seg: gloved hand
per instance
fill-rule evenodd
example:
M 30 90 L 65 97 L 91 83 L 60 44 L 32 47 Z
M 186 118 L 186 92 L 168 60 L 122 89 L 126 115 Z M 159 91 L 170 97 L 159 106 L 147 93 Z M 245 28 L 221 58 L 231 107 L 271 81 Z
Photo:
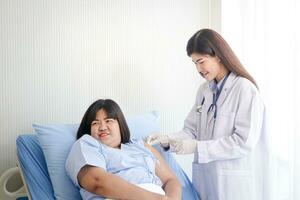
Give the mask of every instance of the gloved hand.
M 169 142 L 171 151 L 176 153 L 179 154 L 190 154 L 194 153 L 197 149 L 197 140 L 193 139 L 183 139 L 185 140 L 179 139 L 170 139 Z
M 164 148 L 170 147 L 169 146 L 169 136 L 165 134 L 150 134 L 146 139 L 146 143 L 150 144 L 151 145 L 159 144 Z

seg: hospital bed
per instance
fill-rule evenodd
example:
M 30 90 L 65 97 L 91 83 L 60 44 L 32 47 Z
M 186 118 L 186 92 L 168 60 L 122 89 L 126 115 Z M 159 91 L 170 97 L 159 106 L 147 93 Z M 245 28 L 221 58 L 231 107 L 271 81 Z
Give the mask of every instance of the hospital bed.
M 19 162 L 19 167 L 25 183 L 28 193 L 29 200 L 43 200 L 66 199 L 60 197 L 55 194 L 51 180 L 49 174 L 44 154 L 36 133 L 30 133 L 19 135 L 16 142 L 17 150 L 17 155 Z M 165 152 L 161 150 L 158 146 L 154 147 L 159 151 L 168 163 L 179 179 L 182 185 L 183 192 L 182 197 L 183 200 L 195 200 L 199 198 L 189 179 L 183 170 L 176 161 L 173 157 L 171 153 Z M 78 197 L 78 200 L 82 199 Z M 77 200 L 72 198 L 73 200 Z

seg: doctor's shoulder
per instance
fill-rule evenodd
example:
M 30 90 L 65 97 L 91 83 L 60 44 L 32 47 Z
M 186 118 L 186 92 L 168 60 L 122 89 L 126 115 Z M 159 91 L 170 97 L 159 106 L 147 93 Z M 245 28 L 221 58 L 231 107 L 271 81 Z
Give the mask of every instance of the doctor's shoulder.
M 256 86 L 249 80 L 243 77 L 238 76 L 238 77 L 235 84 L 234 83 L 235 87 L 234 91 L 238 93 L 237 95 L 241 97 L 239 98 L 243 100 L 248 99 L 248 100 L 252 99 L 255 99 L 258 104 L 258 101 L 260 105 L 264 107 L 265 107 L 265 104 L 260 92 Z
M 245 93 L 251 93 L 255 95 L 257 95 L 259 92 L 257 87 L 249 80 L 243 77 L 239 76 L 237 76 L 236 81 L 234 85 L 235 85 L 235 89 L 242 93 L 242 94 Z

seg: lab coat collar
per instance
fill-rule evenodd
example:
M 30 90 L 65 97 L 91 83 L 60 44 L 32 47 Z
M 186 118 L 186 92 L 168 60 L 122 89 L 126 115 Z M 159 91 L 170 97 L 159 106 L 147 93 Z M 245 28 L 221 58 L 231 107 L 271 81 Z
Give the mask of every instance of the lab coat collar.
M 217 105 L 221 105 L 225 99 L 226 95 L 227 97 L 227 92 L 229 88 L 231 88 L 233 84 L 238 76 L 238 75 L 233 72 L 232 71 L 229 75 L 225 84 L 223 87 L 223 89 L 217 102 Z M 216 87 L 220 87 L 221 81 L 220 81 L 218 85 L 214 80 L 208 82 L 207 87 L 203 92 L 203 94 L 205 98 L 208 102 L 212 102 L 212 95 L 213 93 L 216 89 Z
M 218 82 L 218 83 L 214 80 L 208 82 L 208 85 L 211 91 L 214 92 L 217 88 L 219 89 L 225 77 L 226 76 L 224 76 L 221 81 Z M 237 75 L 233 72 L 232 71 L 229 75 L 229 77 L 228 77 L 224 86 L 223 89 L 231 87 L 232 83 L 232 82 L 236 77 Z
M 220 87 L 226 76 L 225 76 L 221 79 L 222 80 L 217 83 L 215 79 L 211 81 L 208 82 L 210 83 L 208 83 L 211 90 L 211 91 L 215 92 L 217 88 L 220 89 Z

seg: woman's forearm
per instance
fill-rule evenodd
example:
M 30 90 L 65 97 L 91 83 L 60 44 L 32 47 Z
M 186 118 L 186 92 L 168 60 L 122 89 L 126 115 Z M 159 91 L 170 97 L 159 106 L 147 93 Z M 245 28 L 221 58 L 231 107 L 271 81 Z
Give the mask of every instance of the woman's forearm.
M 181 185 L 179 181 L 178 180 L 174 178 L 175 179 L 169 179 L 165 184 L 163 187 L 164 187 L 164 190 L 166 194 L 166 196 L 170 197 L 170 199 L 179 200 L 181 199 L 182 191 Z
M 83 188 L 92 193 L 113 199 L 144 200 L 161 200 L 164 196 L 159 194 L 148 191 L 128 182 L 120 177 L 112 174 L 108 173 L 101 169 L 96 167 L 91 167 L 85 170 L 88 170 L 82 173 L 80 179 L 80 183 Z
M 160 200 L 164 197 L 163 196 L 146 190 L 132 184 L 128 182 L 121 178 L 114 175 L 110 175 L 106 180 L 100 187 L 95 188 L 94 193 L 97 194 L 102 195 L 106 197 L 117 199 L 124 199 L 141 200 L 141 199 L 145 200 L 149 199 L 150 200 Z

